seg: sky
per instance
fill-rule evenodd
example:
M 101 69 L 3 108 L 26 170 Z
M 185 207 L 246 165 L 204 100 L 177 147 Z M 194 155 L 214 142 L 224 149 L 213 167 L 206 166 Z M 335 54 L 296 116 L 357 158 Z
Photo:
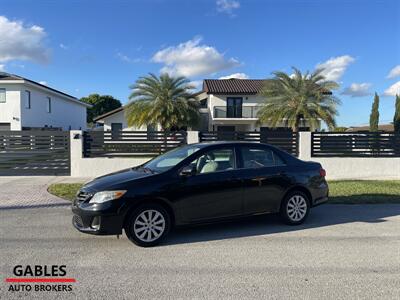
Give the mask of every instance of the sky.
M 274 71 L 292 72 L 292 66 L 304 71 L 312 71 L 323 66 L 327 78 L 338 82 L 341 88 L 334 93 L 342 101 L 337 119 L 338 126 L 350 126 L 368 124 L 374 92 L 380 95 L 380 124 L 389 123 L 393 120 L 395 95 L 400 93 L 400 0 L 131 0 L 100 0 L 94 1 L 78 0 L 0 0 L 0 70 L 26 77 L 78 97 L 86 96 L 92 93 L 112 95 L 123 103 L 127 103 L 131 85 L 140 77 L 150 72 L 157 74 L 164 72 L 186 76 L 199 88 L 204 78 L 271 78 Z

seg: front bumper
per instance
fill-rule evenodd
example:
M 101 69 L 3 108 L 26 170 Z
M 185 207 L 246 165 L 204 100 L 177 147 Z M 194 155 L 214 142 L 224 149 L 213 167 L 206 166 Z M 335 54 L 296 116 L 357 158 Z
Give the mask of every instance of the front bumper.
M 75 228 L 81 232 L 90 234 L 99 235 L 115 235 L 122 234 L 123 221 L 123 217 L 117 214 L 111 214 L 103 211 L 86 209 L 74 204 L 72 207 L 73 216 L 72 219 L 72 223 Z

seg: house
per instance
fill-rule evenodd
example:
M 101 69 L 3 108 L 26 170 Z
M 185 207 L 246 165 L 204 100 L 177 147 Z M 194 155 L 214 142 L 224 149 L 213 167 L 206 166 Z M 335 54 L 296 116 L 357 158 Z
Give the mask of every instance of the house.
M 370 127 L 367 125 L 363 126 L 352 126 L 347 129 L 346 132 L 368 132 L 370 131 Z M 378 131 L 381 132 L 393 132 L 394 130 L 394 125 L 392 124 L 380 124 L 382 125 L 378 125 Z
M 86 129 L 86 112 L 90 105 L 82 102 L 78 99 L 72 96 L 34 81 L 12 74 L 0 72 L 0 130 L 21 130 L 44 129 L 42 128 L 67 130 L 76 129 Z
M 191 128 L 192 130 L 207 131 L 261 131 L 271 129 L 267 124 L 260 124 L 257 115 L 257 113 L 263 103 L 265 98 L 258 95 L 265 83 L 265 79 L 205 79 L 203 82 L 203 90 L 194 96 L 199 102 L 199 110 L 201 118 L 201 123 L 195 128 Z M 134 128 L 128 128 L 124 115 L 124 107 L 122 107 L 97 117 L 94 121 L 104 125 L 104 131 L 123 130 L 147 130 L 146 126 L 140 129 Z M 277 130 L 288 130 L 287 120 L 283 120 Z M 301 120 L 301 130 L 310 130 L 306 120 Z
M 120 130 L 143 131 L 152 131 L 161 130 L 161 126 L 143 126 L 139 128 L 135 127 L 129 127 L 127 123 L 124 115 L 126 106 L 122 106 L 109 112 L 99 116 L 93 119 L 95 123 L 103 127 L 104 131 L 116 131 Z M 199 101 L 199 109 L 201 117 L 201 121 L 198 127 L 189 129 L 196 130 L 201 130 L 208 131 L 208 122 L 207 97 L 206 93 L 203 91 L 193 94 L 193 96 Z
M 268 124 L 259 123 L 257 113 L 266 98 L 259 95 L 266 81 L 265 79 L 233 79 L 205 79 L 203 82 L 203 90 L 206 95 L 206 103 L 208 118 L 208 131 L 261 131 L 271 129 Z M 274 130 L 288 130 L 287 120 L 282 120 L 282 123 Z M 301 130 L 310 130 L 306 120 L 301 120 Z
M 143 126 L 139 128 L 135 127 L 129 127 L 126 121 L 125 116 L 125 105 L 97 117 L 93 119 L 95 123 L 103 127 L 104 131 L 117 131 L 121 130 L 142 131 L 152 131 L 161 130 L 160 126 L 153 127 L 147 126 Z M 206 95 L 202 90 L 201 92 L 195 93 L 194 96 L 199 101 L 200 105 L 200 112 L 207 113 L 206 104 Z M 206 123 L 208 119 L 206 119 L 201 121 L 201 124 L 206 124 L 206 128 L 208 128 L 208 124 Z M 200 128 L 192 128 L 198 130 Z
M 109 112 L 99 116 L 93 119 L 96 124 L 102 126 L 104 131 L 118 131 L 123 130 L 128 131 L 126 130 L 135 131 L 155 131 L 161 128 L 156 128 L 148 126 L 143 126 L 139 128 L 135 127 L 129 127 L 125 118 L 125 106 L 122 106 Z

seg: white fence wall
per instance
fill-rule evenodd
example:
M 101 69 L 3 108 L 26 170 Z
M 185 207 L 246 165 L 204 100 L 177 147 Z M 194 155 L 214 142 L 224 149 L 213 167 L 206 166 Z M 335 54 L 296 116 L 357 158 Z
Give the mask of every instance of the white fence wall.
M 327 180 L 344 179 L 400 179 L 400 158 L 373 157 L 369 158 L 351 157 L 331 157 L 327 158 L 317 157 L 311 157 L 311 132 L 299 132 L 299 158 L 307 161 L 311 160 L 321 163 L 323 167 L 327 172 Z M 126 168 L 137 166 L 146 162 L 149 158 L 82 158 L 83 146 L 82 131 L 71 131 L 71 176 L 76 177 L 96 177 L 120 170 Z M 187 139 L 189 144 L 198 142 L 198 131 L 188 131 Z
M 311 132 L 299 132 L 299 158 L 303 160 L 319 162 L 327 172 L 327 179 L 331 180 L 340 179 L 400 179 L 400 158 L 396 157 L 325 157 L 311 157 Z
M 83 158 L 83 140 L 82 131 L 77 130 L 75 131 L 70 131 L 70 137 L 71 145 L 70 149 L 71 153 L 71 177 L 96 177 L 110 173 L 127 168 L 137 166 L 142 164 L 148 160 L 148 158 L 120 158 L 122 157 L 114 158 Z

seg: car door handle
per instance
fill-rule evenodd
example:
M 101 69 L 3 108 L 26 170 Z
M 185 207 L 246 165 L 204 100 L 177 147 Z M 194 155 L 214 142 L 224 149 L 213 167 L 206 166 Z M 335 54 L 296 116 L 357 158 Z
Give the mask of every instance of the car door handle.
M 255 177 L 250 180 L 254 181 L 258 181 L 257 182 L 267 179 L 267 177 L 263 177 L 259 176 L 257 177 Z
M 267 179 L 267 177 L 263 177 L 259 176 L 257 177 L 255 177 L 250 180 L 254 182 L 255 182 L 259 185 L 257 186 L 261 186 L 263 185 L 263 181 Z

